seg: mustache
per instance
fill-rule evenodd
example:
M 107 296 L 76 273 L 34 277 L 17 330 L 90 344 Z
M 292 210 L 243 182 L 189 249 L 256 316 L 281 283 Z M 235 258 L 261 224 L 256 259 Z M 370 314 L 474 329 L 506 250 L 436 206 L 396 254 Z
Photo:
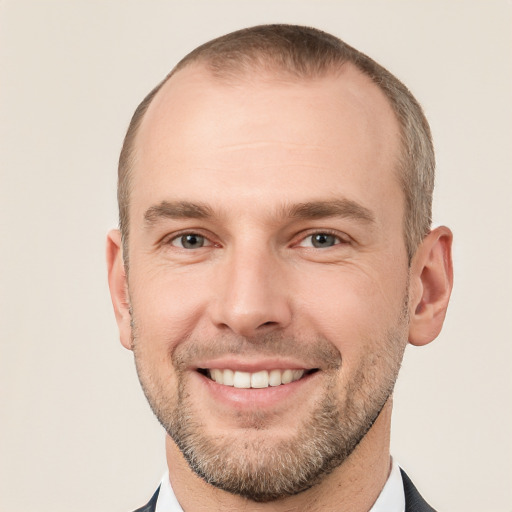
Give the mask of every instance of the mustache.
M 217 336 L 212 339 L 199 339 L 195 337 L 188 338 L 174 347 L 171 355 L 171 359 L 177 371 L 184 370 L 199 360 L 214 359 L 232 355 L 241 356 L 248 359 L 271 358 L 279 357 L 296 359 L 303 361 L 309 368 L 338 369 L 341 365 L 342 358 L 339 350 L 325 338 L 299 339 L 277 333 L 268 333 L 263 335 L 249 338 L 232 335 Z

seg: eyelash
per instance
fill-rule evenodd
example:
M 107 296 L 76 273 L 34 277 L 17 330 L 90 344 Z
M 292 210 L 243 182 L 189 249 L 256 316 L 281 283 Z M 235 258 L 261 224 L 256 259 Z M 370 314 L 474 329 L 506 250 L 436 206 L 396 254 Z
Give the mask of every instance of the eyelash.
M 310 239 L 316 235 L 322 235 L 331 236 L 337 240 L 333 245 L 327 248 L 333 247 L 338 245 L 349 244 L 350 240 L 348 236 L 342 233 L 335 231 L 327 229 L 320 229 L 318 230 L 311 231 L 304 235 L 302 235 L 299 241 L 296 245 L 300 246 L 302 243 L 308 239 Z M 304 246 L 306 247 L 315 249 L 316 247 L 312 246 Z
M 197 248 L 215 246 L 216 244 L 210 238 L 210 237 L 204 234 L 199 231 L 188 230 L 173 235 L 168 237 L 164 237 L 161 242 L 161 245 L 168 246 L 172 246 L 178 249 L 187 250 L 193 250 L 180 246 L 176 245 L 173 243 L 188 236 L 194 236 L 204 239 L 205 244 Z
M 330 248 L 338 245 L 349 244 L 350 240 L 348 236 L 332 230 L 326 229 L 318 230 L 311 231 L 305 234 L 301 234 L 298 242 L 292 245 L 299 248 L 307 239 L 311 239 L 316 235 L 323 235 L 333 237 L 335 241 L 332 246 L 325 247 L 322 249 Z M 204 239 L 205 244 L 195 248 L 198 249 L 205 247 L 218 246 L 220 245 L 214 243 L 207 235 L 203 234 L 199 231 L 184 231 L 169 237 L 164 238 L 161 243 L 163 245 L 169 245 L 177 248 L 178 249 L 189 251 L 194 249 L 176 245 L 173 243 L 187 236 L 196 236 Z M 302 247 L 313 249 L 321 249 L 323 248 L 313 246 L 313 241 L 311 241 L 311 245 L 302 245 Z

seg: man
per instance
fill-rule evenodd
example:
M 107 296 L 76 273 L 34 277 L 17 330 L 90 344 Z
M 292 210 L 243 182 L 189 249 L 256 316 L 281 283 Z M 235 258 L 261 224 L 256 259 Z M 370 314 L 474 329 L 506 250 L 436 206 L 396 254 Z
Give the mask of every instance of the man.
M 433 340 L 441 330 L 452 286 L 451 233 L 447 227 L 430 228 L 434 158 L 429 128 L 419 104 L 399 81 L 372 60 L 332 36 L 311 28 L 277 25 L 242 30 L 207 43 L 186 56 L 136 110 L 124 142 L 119 169 L 120 228 L 108 236 L 109 282 L 122 344 L 133 352 L 139 379 L 153 411 L 165 429 L 168 472 L 145 511 L 253 510 L 348 511 L 433 511 L 389 455 L 392 394 L 406 344 L 423 345 Z

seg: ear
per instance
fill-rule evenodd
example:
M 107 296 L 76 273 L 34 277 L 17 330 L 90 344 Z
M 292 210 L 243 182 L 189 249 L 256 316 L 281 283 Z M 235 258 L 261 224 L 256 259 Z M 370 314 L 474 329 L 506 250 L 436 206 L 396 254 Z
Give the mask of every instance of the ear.
M 122 249 L 121 235 L 119 230 L 116 229 L 109 232 L 107 236 L 107 243 L 106 252 L 108 271 L 108 279 L 111 297 L 120 334 L 120 339 L 123 346 L 128 349 L 132 350 L 131 333 L 131 318 L 128 292 L 127 279 L 123 260 Z
M 431 231 L 425 238 L 417 250 L 411 265 L 411 289 L 410 299 L 411 315 L 409 329 L 409 343 L 419 346 L 428 344 L 436 338 L 441 330 L 444 320 L 453 284 L 453 273 L 451 251 L 453 235 L 449 228 L 442 226 Z

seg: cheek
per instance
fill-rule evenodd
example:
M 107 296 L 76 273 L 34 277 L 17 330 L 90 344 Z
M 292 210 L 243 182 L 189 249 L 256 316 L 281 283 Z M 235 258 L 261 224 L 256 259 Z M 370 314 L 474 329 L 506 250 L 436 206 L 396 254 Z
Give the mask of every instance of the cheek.
M 164 351 L 172 351 L 174 346 L 191 334 L 196 328 L 204 312 L 204 305 L 207 301 L 205 288 L 200 284 L 206 281 L 177 272 L 134 272 L 130 276 L 130 299 L 136 322 L 137 334 L 144 342 L 152 345 L 155 350 Z
M 403 309 L 407 279 L 403 274 L 386 277 L 385 273 L 375 271 L 376 267 L 354 267 L 346 266 L 342 268 L 333 268 L 311 277 L 295 295 L 302 297 L 299 316 L 306 319 L 318 333 L 334 344 L 341 353 L 346 363 L 359 357 L 361 353 L 378 350 L 378 346 L 387 333 L 395 329 Z

